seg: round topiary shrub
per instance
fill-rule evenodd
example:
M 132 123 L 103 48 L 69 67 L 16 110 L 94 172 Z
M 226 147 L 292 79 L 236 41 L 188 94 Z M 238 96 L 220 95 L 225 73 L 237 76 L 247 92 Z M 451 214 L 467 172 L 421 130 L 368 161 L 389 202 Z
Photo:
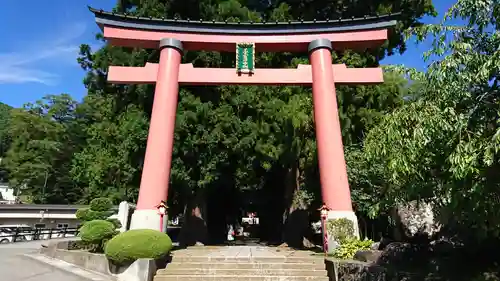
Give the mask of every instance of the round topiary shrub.
M 112 202 L 110 199 L 106 198 L 94 198 L 90 203 L 90 209 L 93 211 L 102 212 L 109 211 L 113 206 Z
M 110 218 L 106 220 L 114 224 L 116 229 L 121 228 L 122 226 L 121 222 L 119 222 L 121 221 L 115 218 Z
M 172 250 L 172 241 L 168 235 L 159 231 L 147 229 L 136 229 L 127 231 L 116 236 L 107 242 L 105 249 L 105 254 L 107 258 L 117 264 L 124 264 L 129 263 L 141 258 L 159 259 L 166 256 Z
M 84 242 L 91 244 L 101 245 L 104 241 L 113 237 L 116 233 L 116 229 L 114 224 L 108 221 L 104 220 L 94 220 L 85 223 L 80 229 L 79 235 Z
M 86 209 L 78 209 L 75 214 L 76 218 L 81 221 L 86 221 L 86 219 L 88 215 L 89 209 L 85 208 Z

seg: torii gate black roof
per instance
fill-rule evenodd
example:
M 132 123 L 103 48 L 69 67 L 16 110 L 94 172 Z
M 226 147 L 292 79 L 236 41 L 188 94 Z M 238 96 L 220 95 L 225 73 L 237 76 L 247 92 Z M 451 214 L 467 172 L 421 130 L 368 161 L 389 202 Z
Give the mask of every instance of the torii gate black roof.
M 284 34 L 303 34 L 341 32 L 386 29 L 395 26 L 400 13 L 372 16 L 366 16 L 358 18 L 340 18 L 331 20 L 313 21 L 266 22 L 222 22 L 202 20 L 187 20 L 145 17 L 140 17 L 127 14 L 120 14 L 96 9 L 89 7 L 90 11 L 95 14 L 97 24 L 102 28 L 104 26 L 112 26 L 124 28 L 144 30 L 174 32 L 200 33 L 207 34 L 225 34 L 242 35 L 246 34 L 261 35 Z

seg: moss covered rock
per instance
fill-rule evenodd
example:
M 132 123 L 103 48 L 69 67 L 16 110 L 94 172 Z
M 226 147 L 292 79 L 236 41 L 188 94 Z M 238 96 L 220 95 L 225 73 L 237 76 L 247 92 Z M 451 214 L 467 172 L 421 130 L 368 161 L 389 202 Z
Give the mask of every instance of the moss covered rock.
M 136 229 L 127 231 L 116 236 L 107 243 L 105 249 L 105 254 L 107 258 L 115 263 L 120 264 L 129 263 L 142 258 L 158 259 L 166 256 L 172 250 L 172 241 L 168 235 L 159 231 L 147 229 Z

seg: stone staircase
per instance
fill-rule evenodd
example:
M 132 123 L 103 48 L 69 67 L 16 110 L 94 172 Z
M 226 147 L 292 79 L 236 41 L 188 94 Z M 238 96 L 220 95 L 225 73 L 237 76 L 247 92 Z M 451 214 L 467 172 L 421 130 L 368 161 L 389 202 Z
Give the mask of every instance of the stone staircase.
M 211 280 L 216 281 L 318 281 L 329 281 L 322 256 L 314 256 L 309 252 L 281 250 L 276 248 L 239 246 L 231 246 L 229 247 L 200 247 L 196 249 L 191 248 L 174 252 L 171 263 L 165 268 L 157 271 L 154 281 L 172 281 L 176 280 L 191 281 Z

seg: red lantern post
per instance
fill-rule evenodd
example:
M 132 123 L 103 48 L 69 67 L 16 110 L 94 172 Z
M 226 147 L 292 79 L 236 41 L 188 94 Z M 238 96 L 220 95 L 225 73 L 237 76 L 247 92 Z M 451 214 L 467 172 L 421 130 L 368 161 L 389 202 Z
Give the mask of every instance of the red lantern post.
M 320 209 L 317 209 L 320 211 L 322 228 L 323 236 L 323 247 L 325 255 L 326 256 L 328 252 L 328 236 L 326 227 L 326 223 L 328 215 L 328 213 L 330 210 L 324 203 Z

